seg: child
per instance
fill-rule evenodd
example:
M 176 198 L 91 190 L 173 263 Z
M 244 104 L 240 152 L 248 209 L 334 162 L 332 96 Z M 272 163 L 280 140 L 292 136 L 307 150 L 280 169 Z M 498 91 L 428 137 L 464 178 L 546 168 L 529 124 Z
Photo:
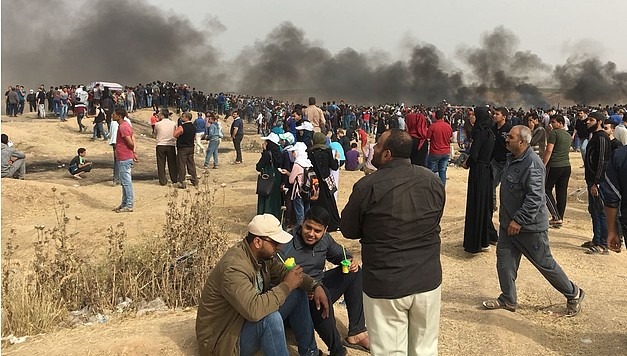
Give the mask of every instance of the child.
M 69 171 L 75 179 L 82 179 L 81 174 L 85 172 L 90 172 L 92 168 L 93 163 L 91 162 L 85 161 L 86 152 L 86 148 L 81 147 L 77 151 L 78 155 L 73 158 L 70 163 L 68 169 Z
M 152 128 L 152 134 L 154 137 L 155 133 L 155 126 L 158 120 L 157 116 L 158 114 L 158 112 L 156 110 L 152 115 L 150 119 L 150 123 Z

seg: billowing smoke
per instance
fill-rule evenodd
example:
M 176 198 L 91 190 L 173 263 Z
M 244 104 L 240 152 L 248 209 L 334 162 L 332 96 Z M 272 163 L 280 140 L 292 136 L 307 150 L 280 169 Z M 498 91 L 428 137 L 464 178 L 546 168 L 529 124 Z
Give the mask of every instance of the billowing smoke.
M 456 57 L 463 69 L 456 68 L 434 45 L 424 43 L 411 45 L 407 59 L 393 60 L 385 53 L 373 51 L 362 53 L 348 47 L 334 54 L 320 44 L 308 40 L 303 30 L 288 22 L 279 25 L 264 38 L 250 45 L 232 60 L 225 60 L 212 44 L 212 39 L 226 29 L 218 19 L 208 16 L 200 29 L 184 16 L 169 14 L 143 0 L 114 0 L 72 3 L 65 0 L 30 2 L 15 0 L 2 2 L 2 65 L 3 85 L 22 83 L 34 86 L 40 84 L 89 83 L 96 80 L 113 81 L 129 85 L 156 80 L 187 83 L 207 92 L 233 90 L 241 93 L 300 99 L 313 95 L 323 100 L 333 99 L 364 104 L 370 103 L 397 102 L 434 104 L 443 100 L 461 104 L 484 102 L 513 106 L 550 107 L 538 83 L 557 83 L 567 99 L 582 103 L 607 102 L 627 97 L 627 73 L 618 71 L 613 62 L 604 63 L 593 57 L 569 59 L 566 64 L 552 68 L 534 53 L 518 49 L 519 41 L 515 34 L 500 26 L 482 36 L 479 47 L 459 49 Z M 28 18 L 28 25 L 21 23 Z
M 597 58 L 585 58 L 588 56 L 573 56 L 568 59 L 566 64 L 556 66 L 554 73 L 561 87 L 566 98 L 571 100 L 579 104 L 584 104 L 593 105 L 602 102 L 611 103 L 617 100 L 625 100 L 627 97 L 627 72 L 617 70 L 615 63 L 611 62 L 603 63 Z
M 528 51 L 517 51 L 518 39 L 514 33 L 500 26 L 482 36 L 480 48 L 461 49 L 457 52 L 464 62 L 471 68 L 472 78 L 471 92 L 474 91 L 476 96 L 483 97 L 489 101 L 509 105 L 521 102 L 536 107 L 549 107 L 541 92 L 529 79 L 535 78 L 539 79 L 550 74 L 551 67 L 542 61 L 539 56 Z M 486 98 L 489 88 L 493 89 L 493 98 Z
M 3 82 L 8 84 L 21 83 L 54 85 L 70 83 L 88 83 L 95 80 L 114 81 L 129 85 L 160 79 L 181 82 L 205 83 L 210 81 L 219 82 L 224 76 L 216 69 L 220 67 L 217 51 L 208 43 L 214 32 L 221 31 L 219 22 L 208 20 L 207 31 L 201 31 L 192 26 L 186 18 L 167 14 L 142 0 L 114 0 L 86 2 L 74 7 L 62 0 L 29 2 L 25 1 L 2 1 L 2 66 Z M 28 25 L 22 23 L 22 19 L 28 19 Z

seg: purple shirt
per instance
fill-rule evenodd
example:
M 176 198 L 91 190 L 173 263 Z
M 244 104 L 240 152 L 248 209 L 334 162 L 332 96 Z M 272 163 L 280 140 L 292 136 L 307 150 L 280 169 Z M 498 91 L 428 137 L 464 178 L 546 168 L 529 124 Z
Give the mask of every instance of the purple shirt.
M 345 166 L 346 170 L 350 171 L 354 171 L 358 169 L 359 165 L 359 158 L 360 154 L 359 151 L 351 149 L 345 153 L 346 160 L 345 162 Z

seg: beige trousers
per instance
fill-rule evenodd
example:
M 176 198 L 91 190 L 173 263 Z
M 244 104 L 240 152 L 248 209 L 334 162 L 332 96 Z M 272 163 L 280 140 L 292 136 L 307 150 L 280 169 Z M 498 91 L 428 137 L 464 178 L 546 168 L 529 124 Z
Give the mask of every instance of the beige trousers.
M 421 356 L 438 355 L 438 343 L 441 295 L 441 285 L 439 287 L 431 291 L 411 295 L 397 299 L 382 299 L 370 298 L 364 293 L 363 302 L 371 349 L 371 355 L 375 356 L 392 355 L 400 355 Z

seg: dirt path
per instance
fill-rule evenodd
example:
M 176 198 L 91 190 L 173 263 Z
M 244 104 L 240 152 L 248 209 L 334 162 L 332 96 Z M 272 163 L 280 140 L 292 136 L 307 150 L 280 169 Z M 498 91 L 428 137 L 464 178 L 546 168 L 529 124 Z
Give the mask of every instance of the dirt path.
M 440 343 L 440 355 L 612 355 L 627 354 L 627 310 L 623 308 L 627 283 L 627 260 L 624 255 L 594 256 L 585 255 L 578 246 L 591 236 L 591 225 L 586 206 L 573 199 L 569 200 L 564 228 L 549 231 L 553 254 L 571 279 L 585 289 L 587 294 L 582 315 L 572 319 L 564 318 L 565 301 L 524 258 L 518 277 L 519 307 L 516 313 L 481 310 L 480 301 L 499 294 L 494 250 L 473 256 L 462 251 L 467 171 L 451 166 L 448 171 L 447 202 L 442 225 L 442 263 L 444 271 Z M 28 153 L 29 171 L 26 181 L 2 180 L 2 241 L 13 228 L 20 245 L 16 258 L 27 261 L 32 255 L 36 232 L 34 225 L 53 226 L 55 222 L 53 186 L 58 197 L 69 204 L 69 216 L 81 218 L 72 222 L 72 227 L 81 231 L 74 242 L 88 255 L 98 256 L 106 245 L 104 230 L 124 219 L 129 243 L 151 239 L 160 231 L 164 222 L 168 188 L 159 186 L 156 174 L 154 140 L 149 136 L 148 110 L 134 114 L 140 161 L 133 170 L 136 205 L 133 214 L 119 215 L 110 210 L 119 204 L 122 188 L 111 185 L 112 157 L 110 146 L 100 141 L 91 141 L 88 134 L 78 134 L 74 122 L 60 123 L 55 120 L 40 120 L 28 117 L 2 122 L 2 132 L 7 133 L 18 149 Z M 108 323 L 63 330 L 30 338 L 25 343 L 3 347 L 2 353 L 8 355 L 196 355 L 196 344 L 194 334 L 195 308 L 187 311 L 173 311 L 145 317 L 112 317 Z M 252 136 L 254 129 L 247 127 L 249 135 L 245 142 L 244 165 L 230 165 L 234 158 L 231 142 L 223 142 L 220 149 L 220 168 L 206 172 L 218 184 L 225 183 L 226 187 L 218 192 L 216 203 L 228 213 L 230 224 L 229 234 L 235 240 L 243 236 L 247 222 L 254 216 L 256 206 L 254 165 L 260 154 L 251 150 L 258 146 L 259 140 Z M 88 147 L 88 159 L 95 161 L 95 169 L 82 181 L 72 179 L 63 164 L 67 165 L 79 146 Z M 353 183 L 362 177 L 361 173 L 341 171 L 338 206 L 343 207 L 347 200 Z M 571 188 L 583 185 L 579 154 L 572 153 L 573 174 Z M 359 251 L 359 243 L 334 235 L 352 251 Z M 338 304 L 339 321 L 346 323 L 346 309 Z M 204 157 L 196 157 L 197 164 L 201 168 Z

